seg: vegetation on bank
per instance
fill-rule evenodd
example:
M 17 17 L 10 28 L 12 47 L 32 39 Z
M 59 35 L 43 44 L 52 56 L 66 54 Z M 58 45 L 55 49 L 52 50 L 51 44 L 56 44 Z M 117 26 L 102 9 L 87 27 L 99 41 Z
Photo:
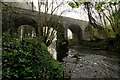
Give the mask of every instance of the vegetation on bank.
M 15 34 L 15 38 L 11 38 L 9 34 L 7 33 L 3 33 L 3 44 L 2 59 L 3 63 L 2 67 L 2 79 L 5 80 L 12 80 L 16 79 L 23 80 L 27 79 L 32 80 L 61 80 L 63 76 L 63 70 L 59 62 L 53 59 L 53 58 L 48 51 L 47 48 L 40 38 L 23 38 L 22 40 L 18 38 Z
M 92 41 L 88 40 L 83 40 L 81 44 L 79 45 L 83 48 L 88 48 L 93 49 L 97 49 L 100 50 L 98 49 L 104 50 L 117 51 L 119 51 L 120 47 L 120 41 L 118 40 L 112 39 L 112 40 L 107 42 L 107 41 L 102 39 L 100 40 L 96 40 Z
M 56 30 L 60 30 L 61 31 L 57 31 L 60 32 L 57 37 L 59 37 L 59 40 L 57 44 L 58 46 L 57 51 L 59 51 L 59 52 L 61 56 L 61 51 L 65 53 L 67 46 L 65 43 L 64 38 L 64 33 L 62 30 L 63 29 L 58 29 L 58 26 L 61 26 L 60 24 L 58 25 L 58 23 L 53 24 L 49 23 L 46 21 L 49 16 L 44 15 L 43 18 L 45 18 L 45 20 L 43 20 L 40 22 L 39 22 L 41 27 L 37 26 L 39 27 L 37 28 L 41 28 L 38 34 L 35 33 L 35 28 L 32 26 L 35 24 L 28 21 L 30 21 L 29 18 L 24 18 L 28 20 L 26 21 L 21 19 L 25 19 L 23 18 L 19 18 L 26 24 L 22 24 L 22 22 L 18 21 L 17 16 L 24 14 L 20 11 L 18 11 L 19 15 L 15 15 L 16 11 L 15 12 L 16 8 L 15 8 L 18 3 L 4 3 L 6 2 L 2 3 L 2 11 L 3 15 L 2 20 L 3 32 L 3 50 L 2 55 L 3 53 L 3 60 L 2 58 L 3 63 L 2 68 L 3 66 L 3 71 L 2 76 L 3 80 L 9 80 L 16 79 L 23 80 L 27 79 L 32 80 L 61 80 L 63 77 L 63 70 L 61 66 L 60 62 L 57 61 L 53 59 L 53 58 L 48 51 L 47 48 L 55 37 Z M 64 50 L 58 48 L 60 48 L 59 45 L 60 47 L 62 42 L 63 43 L 62 46 L 64 46 Z M 13 26 L 16 24 L 21 24 L 21 26 Z M 19 34 L 18 36 L 13 34 L 15 33 Z M 32 24 L 34 24 L 33 25 L 29 25 L 29 23 Z M 34 35 L 32 37 L 32 31 Z M 61 61 L 61 59 L 61 58 L 63 55 L 60 57 L 59 57 Z M 45 9 L 46 7 L 48 5 L 45 5 Z M 39 8 L 43 8 L 41 7 L 39 6 Z M 17 21 L 18 23 L 14 22 Z M 62 28 L 64 27 L 59 27 Z M 40 35 L 39 37 L 37 36 Z M 33 37 L 36 36 L 38 37 Z M 57 9 L 56 7 L 55 9 Z M 40 29 L 36 29 L 38 30 Z M 47 15 L 47 12 L 46 13 Z M 8 33 L 5 33 L 6 32 Z M 31 35 L 28 35 L 29 34 Z M 40 38 L 41 37 L 43 38 Z
M 78 7 L 83 6 L 87 13 L 89 20 L 90 26 L 89 24 L 88 29 L 89 35 L 93 37 L 90 37 L 90 41 L 83 41 L 81 44 L 81 46 L 85 47 L 96 48 L 111 50 L 115 51 L 115 50 L 119 51 L 120 49 L 120 16 L 119 18 L 120 14 L 120 1 L 112 1 L 114 2 L 108 1 L 99 1 L 95 2 L 97 1 L 85 2 L 81 1 L 77 0 L 79 1 L 68 2 L 69 5 L 73 8 L 80 8 Z M 100 38 L 101 34 L 103 38 L 102 39 Z M 94 17 L 95 16 L 97 17 Z
M 119 53 L 120 49 L 120 38 L 115 39 L 117 38 L 110 38 L 112 39 L 108 41 L 104 39 L 100 39 L 90 40 L 82 40 L 82 42 L 78 45 L 82 48 L 87 48 L 91 49 L 104 50 L 114 51 L 118 51 Z M 74 46 L 74 44 L 72 40 L 73 39 L 68 40 L 69 42 L 69 46 Z

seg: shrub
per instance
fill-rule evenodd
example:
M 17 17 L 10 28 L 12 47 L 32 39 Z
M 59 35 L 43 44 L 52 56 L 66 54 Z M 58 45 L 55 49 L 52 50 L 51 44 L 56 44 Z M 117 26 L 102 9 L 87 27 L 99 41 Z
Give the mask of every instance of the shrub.
M 8 33 L 4 33 L 3 36 L 3 46 L 2 57 L 3 63 L 2 68 L 3 66 L 2 76 L 3 80 L 14 80 L 16 79 L 23 80 L 27 79 L 32 80 L 59 80 L 59 79 L 61 80 L 63 74 L 62 73 L 63 70 L 61 66 L 58 62 L 59 61 L 54 60 L 50 54 L 47 50 L 47 48 L 43 42 L 38 38 L 25 38 L 21 41 L 20 39 L 16 38 L 12 39 Z

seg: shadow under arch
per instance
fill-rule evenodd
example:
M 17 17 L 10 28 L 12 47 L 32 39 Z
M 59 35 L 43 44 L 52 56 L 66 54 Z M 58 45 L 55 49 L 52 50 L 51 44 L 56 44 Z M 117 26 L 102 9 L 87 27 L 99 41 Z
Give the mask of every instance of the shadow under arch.
M 73 24 L 69 26 L 68 29 L 70 29 L 72 33 L 72 38 L 73 40 L 72 41 L 74 45 L 80 45 L 81 41 L 82 43 L 83 37 L 83 32 L 81 28 L 79 28 L 81 27 L 75 24 Z
M 16 32 L 19 26 L 24 25 L 29 25 L 34 27 L 36 32 L 37 37 L 39 32 L 38 31 L 38 25 L 32 18 L 21 16 L 23 17 L 19 17 L 14 20 L 14 32 Z

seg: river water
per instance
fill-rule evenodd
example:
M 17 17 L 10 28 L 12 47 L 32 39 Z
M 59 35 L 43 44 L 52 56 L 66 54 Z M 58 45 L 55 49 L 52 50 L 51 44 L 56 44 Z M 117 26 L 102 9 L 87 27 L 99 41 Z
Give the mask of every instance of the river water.
M 64 73 L 68 75 L 66 76 L 72 79 L 79 78 L 77 79 L 82 78 L 118 78 L 120 74 L 119 71 L 120 67 L 119 66 L 119 61 L 118 54 L 115 52 L 113 52 L 98 50 L 82 49 L 78 47 L 70 47 L 68 53 L 67 51 L 68 56 L 63 58 L 63 63 Z

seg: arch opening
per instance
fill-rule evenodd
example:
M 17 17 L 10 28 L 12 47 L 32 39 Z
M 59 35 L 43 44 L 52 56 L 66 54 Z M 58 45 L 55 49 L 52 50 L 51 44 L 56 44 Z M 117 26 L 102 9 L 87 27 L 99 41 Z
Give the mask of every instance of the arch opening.
M 74 25 L 71 25 L 67 28 L 71 30 L 72 34 L 72 44 L 75 45 L 80 45 L 80 44 L 82 41 L 83 37 L 82 32 L 82 28 L 81 30 L 80 26 L 76 25 L 72 24 Z
M 19 17 L 14 20 L 14 28 L 13 32 L 16 33 L 18 28 L 22 25 L 29 25 L 33 27 L 34 27 L 36 33 L 36 37 L 37 36 L 39 32 L 38 31 L 38 26 L 36 22 L 32 19 L 31 18 L 22 16 L 23 17 Z
M 69 29 L 67 29 L 67 38 L 69 39 L 73 39 L 73 35 L 71 30 Z
M 21 40 L 24 36 L 25 37 L 31 38 L 36 36 L 36 33 L 35 28 L 30 25 L 22 25 L 18 27 L 17 32 L 20 36 Z

